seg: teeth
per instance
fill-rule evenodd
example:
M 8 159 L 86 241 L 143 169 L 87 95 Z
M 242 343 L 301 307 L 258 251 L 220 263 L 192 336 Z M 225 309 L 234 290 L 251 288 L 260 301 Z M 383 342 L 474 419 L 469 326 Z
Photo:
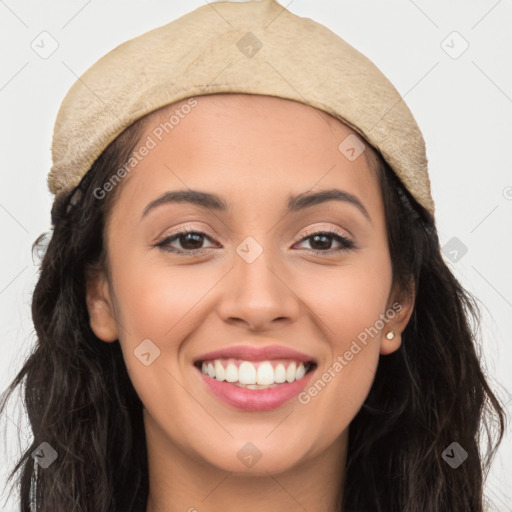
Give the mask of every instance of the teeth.
M 224 381 L 225 379 L 225 371 L 220 361 L 216 360 L 214 366 L 215 378 L 220 381 Z
M 256 370 L 253 364 L 247 361 L 243 361 L 240 365 L 238 369 L 238 376 L 239 374 L 238 380 L 240 384 L 256 384 Z
M 276 383 L 284 383 L 286 380 L 286 371 L 285 366 L 281 363 L 279 363 L 276 367 L 274 371 L 274 379 Z
M 299 365 L 296 370 L 296 380 L 298 380 L 304 376 L 306 372 L 304 365 Z
M 236 382 L 238 382 L 238 371 L 237 367 L 233 363 L 229 363 L 227 366 L 226 371 L 226 381 L 231 383 Z
M 233 360 L 222 360 L 219 359 L 202 363 L 202 373 L 219 381 L 224 381 L 235 384 L 241 387 L 245 387 L 249 389 L 264 389 L 274 387 L 278 384 L 287 382 L 290 383 L 303 378 L 307 371 L 303 362 L 297 362 L 293 361 L 289 362 L 287 368 L 281 361 L 274 367 L 270 361 L 263 361 L 255 364 L 249 361 L 241 361 L 238 367 Z
M 288 367 L 286 371 L 286 378 L 287 382 L 292 382 L 295 380 L 296 370 L 296 363 L 294 362 L 292 362 Z
M 256 380 L 256 384 L 261 385 L 269 385 L 274 384 L 274 371 L 271 364 L 268 362 L 264 362 L 260 364 L 257 370 Z M 240 378 L 240 383 L 243 383 L 241 379 Z M 251 364 L 250 362 L 246 364 Z

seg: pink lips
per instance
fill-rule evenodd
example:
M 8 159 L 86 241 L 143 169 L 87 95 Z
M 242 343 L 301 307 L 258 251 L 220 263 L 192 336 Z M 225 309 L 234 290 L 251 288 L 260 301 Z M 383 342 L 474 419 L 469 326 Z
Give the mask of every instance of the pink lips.
M 289 401 L 303 391 L 310 380 L 314 369 L 310 371 L 300 379 L 290 383 L 282 383 L 273 388 L 254 390 L 240 387 L 235 384 L 224 381 L 220 381 L 203 374 L 199 366 L 202 361 L 218 359 L 241 359 L 249 361 L 261 361 L 279 359 L 288 359 L 297 361 L 316 363 L 315 358 L 294 350 L 280 346 L 272 346 L 255 348 L 248 346 L 234 346 L 204 354 L 194 360 L 195 365 L 202 380 L 214 395 L 228 405 L 247 411 L 262 411 L 274 409 Z
M 284 404 L 302 392 L 310 380 L 314 370 L 309 372 L 302 378 L 291 383 L 283 383 L 273 388 L 256 390 L 246 389 L 224 381 L 219 381 L 204 374 L 199 370 L 202 379 L 213 394 L 228 405 L 247 411 L 262 411 L 274 409 Z
M 201 361 L 217 359 L 226 359 L 230 358 L 237 359 L 241 359 L 251 361 L 261 361 L 277 359 L 288 359 L 306 362 L 317 362 L 314 358 L 298 351 L 281 346 L 274 345 L 265 347 L 234 346 L 206 353 L 194 359 L 194 363 Z

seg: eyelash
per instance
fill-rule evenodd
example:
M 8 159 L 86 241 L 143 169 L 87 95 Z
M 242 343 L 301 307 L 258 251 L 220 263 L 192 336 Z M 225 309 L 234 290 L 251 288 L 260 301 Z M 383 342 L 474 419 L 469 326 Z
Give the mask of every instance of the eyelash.
M 206 252 L 206 249 L 186 250 L 181 250 L 173 248 L 170 248 L 169 244 L 174 241 L 179 239 L 180 236 L 190 234 L 196 234 L 201 235 L 209 241 L 214 241 L 207 234 L 201 231 L 192 229 L 185 228 L 166 237 L 154 245 L 154 247 L 158 247 L 167 252 L 170 252 L 180 256 L 186 256 L 202 254 Z M 334 250 L 322 250 L 310 249 L 309 251 L 317 255 L 336 254 L 353 249 L 356 247 L 354 242 L 336 231 L 332 230 L 320 230 L 308 233 L 300 240 L 296 243 L 301 243 L 308 239 L 318 235 L 328 235 L 343 246 L 338 249 Z

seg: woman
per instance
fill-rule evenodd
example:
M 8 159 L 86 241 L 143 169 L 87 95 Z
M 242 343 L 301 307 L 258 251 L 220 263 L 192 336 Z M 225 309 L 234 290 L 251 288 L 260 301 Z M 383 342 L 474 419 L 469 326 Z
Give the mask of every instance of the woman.
M 31 309 L 39 343 L 10 388 L 25 384 L 25 400 L 35 440 L 19 462 L 22 510 L 161 511 L 302 510 L 319 511 L 483 511 L 483 476 L 503 432 L 504 412 L 486 380 L 475 351 L 472 322 L 476 317 L 476 304 L 447 267 L 440 253 L 422 136 L 411 114 L 392 85 L 371 62 L 321 25 L 296 16 L 272 1 L 207 5 L 174 22 L 121 45 L 101 59 L 79 79 L 63 102 L 55 127 L 49 187 L 56 196 L 52 211 L 53 234 L 42 263 Z M 478 449 L 480 428 L 498 437 L 486 455 Z

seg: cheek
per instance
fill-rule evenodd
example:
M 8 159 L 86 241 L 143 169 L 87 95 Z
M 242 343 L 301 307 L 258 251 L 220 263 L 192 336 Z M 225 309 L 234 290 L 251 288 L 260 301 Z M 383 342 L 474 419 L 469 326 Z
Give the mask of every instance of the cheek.
M 377 256 L 369 253 L 363 256 L 357 261 L 355 257 L 345 264 L 329 267 L 310 265 L 294 275 L 295 285 L 294 290 L 300 298 L 304 300 L 308 307 L 319 319 L 326 336 L 331 342 L 332 348 L 338 351 L 344 350 L 347 341 L 357 337 L 359 333 L 374 325 L 385 311 L 386 305 L 391 287 L 392 276 L 391 264 L 384 251 Z
M 202 299 L 208 291 L 212 289 L 219 278 L 218 273 L 213 274 L 207 265 L 165 264 L 163 257 L 149 258 L 134 254 L 112 262 L 114 287 L 119 304 L 119 315 L 124 326 L 130 334 L 128 338 L 134 343 L 138 338 L 154 338 L 158 343 L 178 338 L 177 333 L 183 331 L 186 324 L 201 308 Z
M 381 319 L 386 318 L 386 306 L 391 286 L 391 264 L 384 251 L 379 257 L 360 258 L 359 262 L 331 268 L 327 273 L 325 268 L 308 272 L 308 285 L 299 275 L 298 280 L 304 283 L 299 295 L 303 297 L 313 317 L 317 318 L 316 327 L 322 331 L 318 339 L 324 339 L 328 344 L 329 357 L 321 362 L 314 380 L 301 398 L 301 403 L 315 411 L 314 415 L 326 421 L 325 413 L 335 411 L 335 419 L 331 416 L 333 434 L 348 425 L 363 403 L 372 385 L 379 358 L 381 331 L 386 332 L 386 323 Z
M 184 339 L 199 325 L 198 318 L 204 306 L 208 291 L 214 288 L 219 279 L 218 275 L 212 275 L 212 270 L 200 265 L 166 265 L 165 260 L 159 257 L 159 261 L 136 254 L 126 254 L 123 258 L 111 259 L 113 285 L 116 294 L 117 312 L 120 326 L 120 342 L 126 366 L 133 385 L 142 401 L 148 409 L 157 408 L 166 403 L 181 404 L 189 408 L 188 396 L 176 382 L 173 377 L 181 381 L 178 365 L 181 347 Z

